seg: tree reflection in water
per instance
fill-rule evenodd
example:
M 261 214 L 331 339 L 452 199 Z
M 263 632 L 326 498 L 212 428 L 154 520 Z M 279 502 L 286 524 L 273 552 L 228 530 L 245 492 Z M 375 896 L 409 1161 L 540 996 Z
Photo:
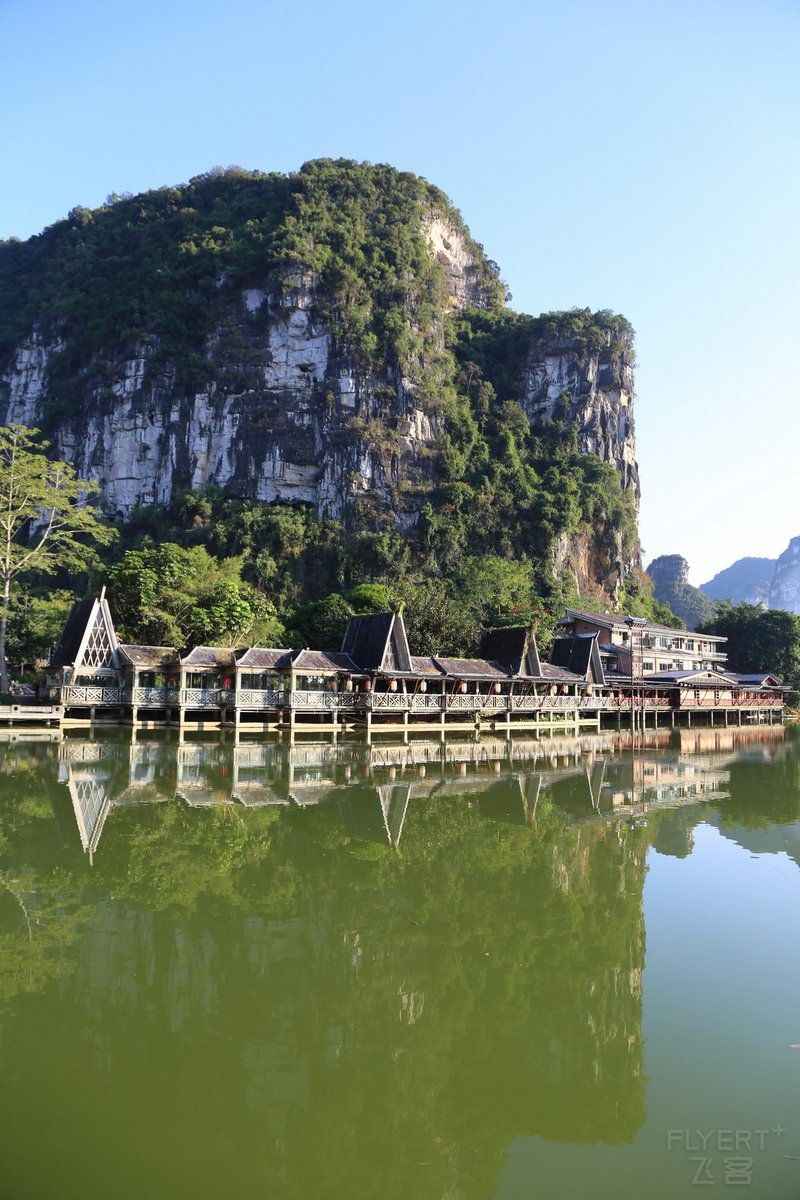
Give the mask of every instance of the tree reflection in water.
M 11 1157 L 29 1193 L 43 1197 L 79 1194 L 82 1174 L 90 1160 L 99 1194 L 492 1196 L 507 1147 L 516 1136 L 619 1145 L 633 1140 L 645 1117 L 641 978 L 646 948 L 642 912 L 647 849 L 686 854 L 693 825 L 712 811 L 724 822 L 739 818 L 736 782 L 742 770 L 758 769 L 753 750 L 780 761 L 787 776 L 779 819 L 798 821 L 797 746 L 771 733 L 747 742 L 750 764 L 736 762 L 744 743 L 720 738 L 701 752 L 655 738 L 632 755 L 615 755 L 615 738 L 408 747 L 67 739 L 53 744 L 0 743 L 5 800 L 0 808 L 0 1017 L 7 1032 L 2 1058 L 6 1128 L 17 1127 L 19 1149 Z M 52 1132 L 51 1152 L 25 1156 L 43 1119 Z

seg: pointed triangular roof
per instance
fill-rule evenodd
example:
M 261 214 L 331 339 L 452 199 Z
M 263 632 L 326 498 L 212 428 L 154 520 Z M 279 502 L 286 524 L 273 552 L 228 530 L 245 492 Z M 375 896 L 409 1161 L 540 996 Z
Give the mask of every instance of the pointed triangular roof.
M 479 657 L 498 663 L 512 675 L 522 675 L 540 678 L 542 674 L 541 666 L 535 634 L 530 626 L 511 627 L 485 630 L 480 638 Z
M 76 601 L 73 605 L 51 659 L 51 666 L 70 666 L 97 669 L 112 669 L 118 666 L 119 644 L 103 587 L 101 594 L 93 600 Z
M 580 634 L 554 638 L 551 646 L 550 657 L 551 664 L 571 671 L 596 684 L 604 685 L 606 681 L 599 652 L 597 634 Z
M 70 795 L 83 849 L 89 856 L 91 863 L 112 803 L 106 785 L 105 779 L 93 776 L 78 777 L 70 771 L 67 781 L 68 790 Z
M 361 669 L 406 673 L 412 671 L 411 658 L 403 618 L 399 612 L 352 617 L 348 623 L 342 646 L 342 652 L 348 654 Z

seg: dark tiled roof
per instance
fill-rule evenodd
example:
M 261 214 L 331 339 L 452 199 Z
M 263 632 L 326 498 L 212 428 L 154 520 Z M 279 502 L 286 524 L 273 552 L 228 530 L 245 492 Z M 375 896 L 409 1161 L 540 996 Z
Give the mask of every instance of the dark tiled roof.
M 317 651 L 304 649 L 292 652 L 291 659 L 291 666 L 295 670 L 319 671 L 323 672 L 346 671 L 356 674 L 360 673 L 358 667 L 349 654 L 341 652 Z
M 486 630 L 482 635 L 479 650 L 480 657 L 493 661 L 501 665 L 512 674 L 538 677 L 542 671 L 535 636 L 532 629 L 525 626 Z
M 559 667 L 549 663 L 541 663 L 542 678 L 548 681 L 569 682 L 584 682 L 584 678 L 567 669 Z
M 71 666 L 74 662 L 95 602 L 91 599 L 74 602 L 50 661 L 52 667 Z
M 348 623 L 341 651 L 348 654 L 364 670 L 390 669 L 394 671 L 407 672 L 410 668 L 410 656 L 402 614 L 384 613 L 352 617 Z
M 238 665 L 243 668 L 274 669 L 288 668 L 291 664 L 292 650 L 252 647 L 245 652 L 238 660 Z
M 436 656 L 433 660 L 447 676 L 465 679 L 508 679 L 510 672 L 498 663 L 477 659 L 443 658 Z
M 585 678 L 590 667 L 594 638 L 590 636 L 574 636 L 570 637 L 558 637 L 553 639 L 550 654 L 551 665 L 564 668 Z
M 177 650 L 171 647 L 148 646 L 120 644 L 119 649 L 123 657 L 134 666 L 164 667 L 178 665 L 179 657 Z
M 492 660 L 505 664 L 510 672 L 516 674 L 520 672 L 527 649 L 529 631 L 524 627 L 485 630 L 482 634 L 479 647 L 479 654 L 481 658 Z
M 559 625 L 569 625 L 575 620 L 581 620 L 593 624 L 597 624 L 610 628 L 614 627 L 629 628 L 626 622 L 626 614 L 604 613 L 597 613 L 580 610 L 568 609 L 565 617 L 559 621 Z M 643 630 L 672 635 L 676 637 L 688 637 L 701 640 L 724 642 L 727 638 L 717 635 L 696 633 L 663 625 L 648 619 L 635 627 Z
M 645 681 L 656 682 L 666 681 L 685 682 L 695 679 L 700 679 L 700 681 L 712 685 L 723 686 L 737 683 L 736 677 L 722 672 L 709 672 L 704 669 L 688 669 L 686 670 L 665 671 L 649 673 L 644 677 Z
M 410 656 L 411 672 L 417 675 L 422 675 L 428 677 L 441 677 L 442 671 L 437 665 L 436 661 L 431 657 L 417 656 Z
M 237 652 L 235 648 L 196 646 L 180 661 L 185 665 L 194 667 L 223 668 L 231 668 L 236 664 Z
M 777 676 L 770 672 L 756 674 L 741 674 L 737 673 L 734 677 L 740 683 L 746 686 L 762 686 L 764 685 L 789 690 L 787 686 L 780 681 Z
M 393 613 L 356 616 L 349 620 L 342 645 L 342 652 L 348 654 L 361 667 L 367 669 L 378 669 L 381 665 L 390 633 L 393 619 Z

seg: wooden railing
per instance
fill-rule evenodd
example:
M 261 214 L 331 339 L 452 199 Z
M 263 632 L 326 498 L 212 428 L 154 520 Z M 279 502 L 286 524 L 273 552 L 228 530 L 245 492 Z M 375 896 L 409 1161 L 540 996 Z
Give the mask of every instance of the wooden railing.
M 363 705 L 363 697 L 353 692 L 338 692 L 319 690 L 300 690 L 290 693 L 288 706 L 295 710 L 316 711 L 345 710 L 352 710 Z
M 139 686 L 131 689 L 126 698 L 128 702 L 134 705 L 147 705 L 158 707 L 180 703 L 180 692 L 178 688 L 162 686 L 143 687 Z
M 107 705 L 115 706 L 126 702 L 126 689 L 116 686 L 106 686 L 68 685 L 60 688 L 60 703 L 64 705 L 81 706 Z
M 214 688 L 182 688 L 179 694 L 179 702 L 182 707 L 191 708 L 220 708 L 224 706 L 233 706 L 235 701 L 235 693 L 232 689 Z
M 692 693 L 629 695 L 601 694 L 585 695 L 440 693 L 328 691 L 320 689 L 290 692 L 272 689 L 242 689 L 238 692 L 220 688 L 134 687 L 87 685 L 64 685 L 50 689 L 52 701 L 68 706 L 142 706 L 222 709 L 235 707 L 252 711 L 274 711 L 283 708 L 305 711 L 353 711 L 429 713 L 455 712 L 495 714 L 510 713 L 620 711 L 622 715 L 631 711 L 688 710 L 782 709 L 786 700 L 780 695 L 741 692 L 734 697 L 719 694 L 697 698 Z
M 250 709 L 275 710 L 288 705 L 289 693 L 283 690 L 267 689 L 241 689 L 236 696 L 236 707 L 240 709 Z

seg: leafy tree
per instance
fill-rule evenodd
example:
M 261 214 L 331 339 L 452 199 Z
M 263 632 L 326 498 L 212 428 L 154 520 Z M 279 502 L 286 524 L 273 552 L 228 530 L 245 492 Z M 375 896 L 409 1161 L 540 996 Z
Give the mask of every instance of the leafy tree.
M 70 464 L 46 458 L 49 443 L 38 440 L 38 431 L 18 424 L 0 427 L 0 689 L 7 692 L 9 684 L 6 654 L 12 583 L 34 569 L 41 574 L 51 575 L 60 569 L 79 570 L 96 557 L 91 542 L 106 546 L 115 536 L 113 528 L 103 523 L 95 509 L 83 501 L 94 485 L 77 477 L 74 469 Z
M 482 624 L 489 626 L 530 624 L 533 602 L 533 581 L 529 564 L 523 561 L 501 558 L 495 555 L 483 555 L 465 559 L 459 573 L 458 580 L 459 591 L 465 602 L 476 615 Z
M 10 662 L 21 664 L 33 664 L 38 660 L 47 659 L 51 650 L 57 642 L 71 608 L 74 597 L 72 592 L 62 589 L 43 595 L 36 595 L 29 586 L 12 588 L 7 649 Z
M 433 578 L 420 578 L 398 584 L 397 595 L 403 606 L 404 619 L 411 653 L 417 655 L 461 655 L 474 649 L 478 631 L 478 622 L 473 613 L 451 592 L 443 581 Z
M 282 630 L 273 606 L 262 594 L 241 580 L 242 558 L 217 560 L 202 546 L 187 548 L 168 543 L 156 549 L 129 550 L 108 573 L 109 597 L 121 631 L 129 640 L 146 644 L 162 644 L 180 647 L 190 644 L 239 644 L 265 639 L 271 641 L 280 640 Z
M 299 606 L 291 615 L 291 623 L 292 631 L 299 635 L 299 640 L 303 645 L 312 649 L 338 650 L 342 642 L 348 621 L 354 614 L 354 610 L 344 597 L 337 593 L 333 593 L 320 600 Z
M 796 692 L 800 692 L 800 616 L 778 609 L 765 611 L 759 606 L 743 602 L 736 604 L 724 601 L 718 604 L 714 619 L 699 626 L 698 632 L 721 635 L 728 639 L 726 647 L 729 668 L 739 673 L 774 672 Z
M 386 585 L 378 583 L 362 583 L 351 589 L 347 596 L 347 600 L 354 614 L 359 615 L 364 615 L 390 612 L 394 606 L 393 594 Z

